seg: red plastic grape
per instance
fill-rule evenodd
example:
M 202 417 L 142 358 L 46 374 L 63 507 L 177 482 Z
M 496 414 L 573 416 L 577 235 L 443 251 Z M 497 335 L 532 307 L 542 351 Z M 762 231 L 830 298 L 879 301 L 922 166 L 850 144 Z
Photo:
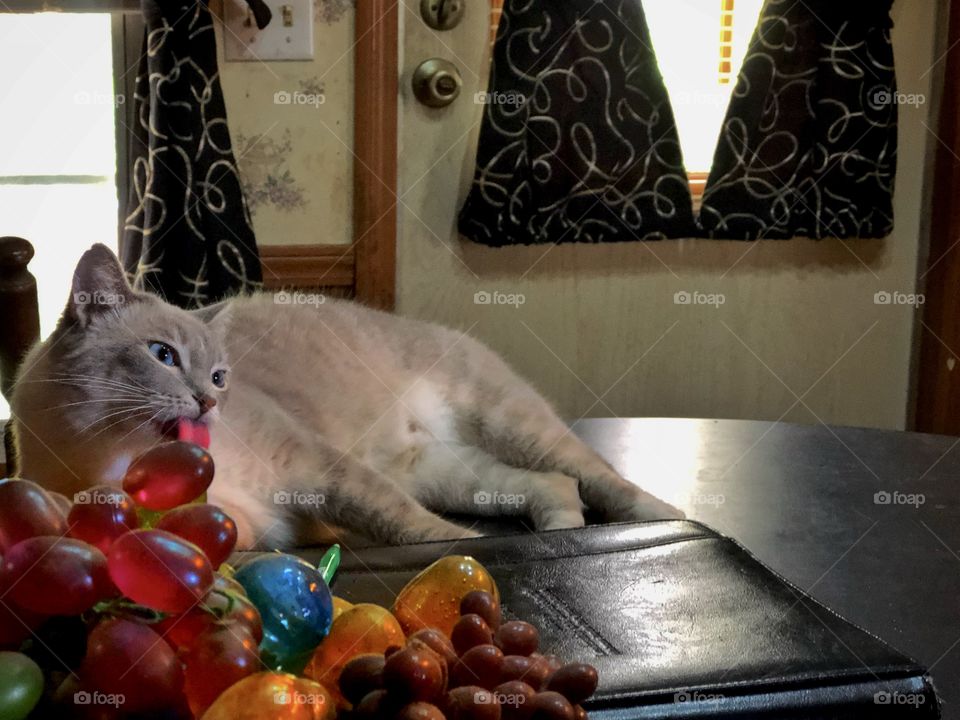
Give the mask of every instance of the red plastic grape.
M 207 593 L 213 582 L 213 573 L 207 558 L 198 547 L 166 531 L 151 529 L 130 531 L 113 542 L 108 555 L 109 576 L 124 595 L 136 602 L 159 611 L 177 614 L 185 612 L 195 606 Z
M 257 644 L 251 634 L 241 625 L 212 627 L 197 637 L 183 657 L 185 680 L 184 689 L 192 712 L 199 718 L 224 690 L 245 677 L 261 669 Z
M 575 720 L 575 711 L 567 699 L 557 692 L 539 692 L 534 698 L 531 704 L 533 710 L 530 716 L 531 720 Z
M 3 561 L 3 581 L 9 588 L 6 595 L 16 605 L 44 615 L 71 615 L 80 613 L 115 593 L 108 575 L 106 558 L 98 549 L 82 541 L 63 537 L 34 537 L 20 542 L 8 550 Z
M 533 674 L 531 673 L 534 663 L 534 659 L 526 656 L 512 655 L 506 655 L 501 667 L 501 682 L 520 680 L 533 685 L 537 690 L 540 684 L 534 684 L 527 676 Z
M 87 653 L 80 668 L 80 675 L 85 685 L 104 693 L 123 696 L 122 710 L 126 713 L 147 711 L 171 706 L 182 693 L 183 675 L 180 663 L 172 649 L 149 626 L 129 620 L 117 618 L 104 621 L 97 625 L 89 635 Z
M 66 534 L 67 526 L 65 517 L 55 501 L 38 485 L 26 480 L 8 480 L 0 485 L 0 552 L 5 552 L 14 545 L 25 539 L 40 536 L 59 536 Z
M 353 717 L 363 720 L 382 720 L 385 718 L 390 718 L 398 708 L 398 703 L 390 697 L 386 690 L 376 690 L 367 694 L 354 709 Z
M 435 705 L 422 702 L 415 702 L 401 708 L 394 717 L 394 720 L 445 720 L 445 716 Z
M 479 614 L 463 614 L 453 627 L 451 635 L 451 641 L 457 653 L 461 655 L 476 645 L 493 644 L 493 633 L 484 619 Z
M 216 626 L 235 625 L 250 633 L 258 645 L 263 637 L 263 628 L 259 612 L 246 596 L 230 591 L 221 591 L 211 590 L 201 604 L 182 614 L 170 616 L 155 624 L 154 628 L 175 650 L 188 649 L 199 635 Z
M 411 644 L 394 653 L 386 660 L 383 671 L 383 683 L 391 697 L 400 702 L 430 701 L 442 695 L 446 691 L 445 674 L 442 659 L 422 642 L 415 645 Z
M 217 506 L 206 504 L 194 504 L 177 508 L 165 514 L 155 527 L 172 533 L 189 541 L 201 548 L 207 556 L 213 568 L 218 568 L 229 556 L 237 542 L 237 527 L 233 520 Z
M 501 620 L 501 613 L 499 602 L 492 594 L 482 590 L 475 590 L 465 594 L 460 603 L 460 615 L 475 614 L 480 615 L 494 633 L 499 628 Z
M 446 717 L 450 720 L 501 720 L 501 707 L 489 690 L 475 685 L 468 685 L 455 688 L 448 693 L 443 704 Z
M 346 700 L 353 704 L 357 704 L 370 693 L 383 688 L 383 671 L 385 663 L 384 655 L 378 653 L 358 655 L 345 664 L 338 679 L 339 689 Z
M 212 457 L 202 448 L 191 443 L 172 441 L 157 446 L 135 460 L 128 470 L 123 481 L 123 489 L 131 495 L 138 504 L 148 509 L 157 511 L 168 510 L 193 501 L 206 491 L 213 479 L 214 465 Z
M 31 635 L 31 631 L 37 628 L 44 620 L 45 616 L 23 609 L 13 603 L 9 596 L 4 596 L 5 588 L 0 584 L 0 650 L 17 650 L 24 639 Z
M 593 666 L 581 663 L 572 663 L 563 666 L 554 672 L 547 682 L 546 690 L 558 692 L 565 697 L 574 705 L 581 703 L 591 696 L 596 690 L 598 683 L 598 672 Z
M 452 666 L 458 658 L 458 656 L 450 640 L 440 631 L 434 628 L 425 628 L 414 633 L 408 638 L 411 640 L 415 639 L 424 643 L 448 663 L 448 666 Z
M 120 489 L 106 485 L 99 485 L 77 494 L 76 499 L 67 517 L 70 536 L 89 543 L 106 553 L 114 540 L 128 531 L 139 527 L 139 521 L 132 498 Z
M 67 516 L 72 508 L 73 501 L 61 493 L 52 491 L 46 491 L 49 498 L 50 498 L 65 517 Z
M 493 693 L 501 706 L 503 720 L 528 720 L 533 711 L 532 703 L 536 693 L 535 689 L 523 681 L 514 680 L 502 683 L 495 688 Z
M 462 655 L 460 659 L 451 670 L 450 677 L 450 687 L 456 687 L 470 685 L 477 685 L 490 690 L 500 683 L 501 671 L 504 656 L 500 649 L 492 645 L 480 645 L 472 648 Z
M 536 627 L 529 623 L 522 621 L 510 621 L 502 625 L 496 633 L 495 642 L 507 655 L 521 655 L 528 656 L 537 651 L 539 644 L 539 633 Z

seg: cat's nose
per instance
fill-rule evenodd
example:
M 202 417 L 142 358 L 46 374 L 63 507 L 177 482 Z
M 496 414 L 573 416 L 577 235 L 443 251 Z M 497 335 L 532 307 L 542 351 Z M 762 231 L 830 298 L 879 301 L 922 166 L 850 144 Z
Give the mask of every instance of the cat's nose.
M 216 399 L 208 395 L 202 395 L 194 396 L 199 406 L 201 415 L 205 414 L 215 407 L 217 403 Z

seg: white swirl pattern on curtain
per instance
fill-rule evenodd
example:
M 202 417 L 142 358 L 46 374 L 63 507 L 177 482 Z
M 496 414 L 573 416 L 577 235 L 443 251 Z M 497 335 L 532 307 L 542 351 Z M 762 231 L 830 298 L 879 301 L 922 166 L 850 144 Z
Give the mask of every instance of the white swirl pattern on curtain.
M 261 284 L 261 268 L 252 227 L 232 149 L 217 66 L 215 38 L 210 12 L 204 1 L 168 3 L 157 0 L 141 0 L 147 28 L 134 99 L 137 117 L 131 140 L 132 169 L 130 200 L 122 245 L 124 266 L 138 288 L 156 292 L 175 304 L 190 308 L 201 306 L 231 294 L 252 290 Z
M 887 235 L 892 227 L 892 194 L 896 163 L 897 106 L 889 12 L 892 0 L 844 3 L 840 0 L 767 0 L 724 121 L 700 216 L 695 219 L 672 110 L 657 66 L 640 0 L 507 0 L 495 44 L 474 180 L 458 221 L 461 234 L 486 245 L 640 240 L 683 237 L 706 237 L 739 239 Z
M 893 228 L 892 198 L 896 169 L 898 108 L 889 16 L 891 0 L 846 3 L 838 0 L 767 0 L 740 74 L 723 127 L 712 170 L 706 186 L 699 222 L 706 237 L 741 239 L 811 237 L 885 237 Z
M 508 0 L 504 6 L 495 46 L 474 182 L 459 219 L 461 233 L 487 245 L 608 241 L 689 236 L 693 223 L 692 205 L 671 107 L 653 53 L 643 10 L 637 0 L 540 2 L 533 0 Z

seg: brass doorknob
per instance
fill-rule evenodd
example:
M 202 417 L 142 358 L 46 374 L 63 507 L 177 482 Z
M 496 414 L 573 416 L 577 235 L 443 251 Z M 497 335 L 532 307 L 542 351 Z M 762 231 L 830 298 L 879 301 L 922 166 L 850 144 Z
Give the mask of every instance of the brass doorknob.
M 429 107 L 440 108 L 450 105 L 460 94 L 463 82 L 457 67 L 450 62 L 440 58 L 431 58 L 420 64 L 414 72 L 412 80 L 413 92 L 418 101 Z

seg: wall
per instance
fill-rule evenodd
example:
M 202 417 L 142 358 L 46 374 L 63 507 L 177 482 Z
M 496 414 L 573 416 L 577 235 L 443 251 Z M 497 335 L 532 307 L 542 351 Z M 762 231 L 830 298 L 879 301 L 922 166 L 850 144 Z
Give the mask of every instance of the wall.
M 692 241 L 613 245 L 489 249 L 459 240 L 453 231 L 457 210 L 471 176 L 480 107 L 468 99 L 485 84 L 486 14 L 472 14 L 458 29 L 439 37 L 424 29 L 410 1 L 404 10 L 400 233 L 397 311 L 470 330 L 502 353 L 569 417 L 617 415 L 735 417 L 903 428 L 905 424 L 915 310 L 873 303 L 877 291 L 915 292 L 925 155 L 931 142 L 929 104 L 902 112 L 895 233 L 884 241 L 804 241 L 744 243 Z M 291 207 L 270 201 L 256 209 L 255 222 L 261 243 L 345 241 L 349 236 L 349 214 L 350 62 L 340 56 L 352 39 L 351 15 L 346 11 L 336 23 L 318 22 L 316 43 L 324 56 L 311 64 L 275 64 L 246 73 L 230 65 L 223 70 L 233 134 L 266 133 L 268 157 L 288 131 L 291 147 L 256 165 L 268 168 L 279 155 L 305 202 Z M 927 0 L 897 0 L 894 36 L 901 90 L 930 96 L 937 3 Z M 410 99 L 407 82 L 417 61 L 432 56 L 455 57 L 464 71 L 466 101 L 443 113 L 427 111 Z M 315 111 L 272 107 L 264 98 L 316 76 L 326 82 L 327 102 Z M 682 290 L 725 294 L 726 302 L 720 309 L 674 305 L 674 294 Z M 475 305 L 474 294 L 481 290 L 523 294 L 526 303 L 518 307 Z
M 266 244 L 350 243 L 352 236 L 352 178 L 353 98 L 353 0 L 314 0 L 315 22 L 315 59 L 311 62 L 224 62 L 222 46 L 223 24 L 217 23 L 221 76 L 233 142 L 259 243 Z M 298 103 L 284 104 L 276 102 L 276 93 L 297 94 Z

